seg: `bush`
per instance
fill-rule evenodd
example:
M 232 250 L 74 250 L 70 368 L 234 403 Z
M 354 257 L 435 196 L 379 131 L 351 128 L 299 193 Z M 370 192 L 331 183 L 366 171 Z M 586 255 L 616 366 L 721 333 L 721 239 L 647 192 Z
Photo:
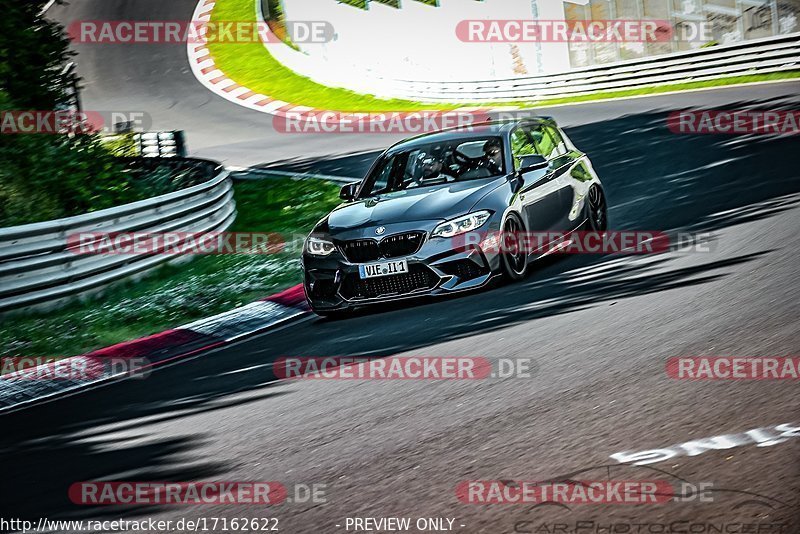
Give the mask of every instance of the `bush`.
M 116 156 L 131 157 L 138 155 L 138 148 L 133 133 L 127 133 L 101 137 L 101 141 L 106 148 L 107 149 Z
M 95 136 L 76 136 L 72 138 L 60 135 L 17 135 L 4 137 L 0 142 L 0 226 L 9 226 L 64 217 L 96 210 L 127 202 L 134 196 L 129 183 L 119 179 L 123 168 L 105 148 L 101 146 Z

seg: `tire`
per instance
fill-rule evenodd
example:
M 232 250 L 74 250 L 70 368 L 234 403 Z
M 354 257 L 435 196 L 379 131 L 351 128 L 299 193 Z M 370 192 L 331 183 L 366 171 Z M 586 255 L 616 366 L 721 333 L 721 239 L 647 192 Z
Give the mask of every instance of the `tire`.
M 589 211 L 586 226 L 587 231 L 599 232 L 603 232 L 607 230 L 608 226 L 607 205 L 603 189 L 596 185 L 589 189 L 587 202 Z
M 510 281 L 517 281 L 521 280 L 525 277 L 527 270 L 527 255 L 525 250 L 521 250 L 516 242 L 518 240 L 514 240 L 508 244 L 512 248 L 511 252 L 506 250 L 506 243 L 503 243 L 503 251 L 501 255 L 501 261 L 504 278 Z M 524 231 L 524 228 L 519 217 L 512 212 L 505 220 L 503 224 L 503 235 L 505 240 L 505 235 L 510 234 L 518 234 Z

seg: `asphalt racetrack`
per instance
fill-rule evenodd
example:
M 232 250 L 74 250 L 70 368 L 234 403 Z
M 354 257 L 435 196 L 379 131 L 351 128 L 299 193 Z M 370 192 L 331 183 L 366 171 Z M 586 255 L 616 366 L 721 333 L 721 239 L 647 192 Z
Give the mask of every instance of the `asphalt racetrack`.
M 571 255 L 542 263 L 522 282 L 455 298 L 388 306 L 336 322 L 311 317 L 157 372 L 145 380 L 130 380 L 1 418 L 4 494 L 1 516 L 34 519 L 276 517 L 284 533 L 346 532 L 347 517 L 452 518 L 454 531 L 470 533 L 553 532 L 556 525 L 610 526 L 665 525 L 679 530 L 639 530 L 643 532 L 715 532 L 688 529 L 688 525 L 782 524 L 784 534 L 800 533 L 800 413 L 797 381 L 687 381 L 668 378 L 664 364 L 676 356 L 788 356 L 800 354 L 800 237 L 800 177 L 797 136 L 674 135 L 665 125 L 668 112 L 693 106 L 797 110 L 799 81 L 546 110 L 561 122 L 577 146 L 589 153 L 607 191 L 611 229 L 707 233 L 702 245 L 654 255 Z M 235 165 L 254 165 L 357 177 L 392 136 L 291 136 L 272 132 L 269 117 L 230 104 L 202 88 L 190 73 L 183 45 L 79 47 L 78 65 L 86 80 L 85 109 L 144 109 L 154 117 L 155 126 L 185 129 L 193 152 Z M 654 478 L 714 484 L 713 503 L 693 499 L 656 505 L 599 505 L 549 506 L 461 503 L 455 489 L 467 480 L 627 479 Z M 175 481 L 198 480 L 253 480 L 325 486 L 325 502 L 285 502 L 270 508 L 243 505 L 94 507 L 73 505 L 66 494 L 71 483 L 90 480 Z M 283 356 L 394 356 L 530 358 L 535 362 L 532 377 L 445 381 L 276 380 L 270 364 Z M 66 22 L 76 19 L 186 19 L 195 7 L 189 2 L 98 0 L 53 8 L 52 15 Z M 645 466 L 621 466 L 612 454 L 670 448 L 670 459 Z M 754 438 L 753 429 L 768 429 L 772 440 Z M 679 445 L 725 435 L 729 437 L 683 447 Z

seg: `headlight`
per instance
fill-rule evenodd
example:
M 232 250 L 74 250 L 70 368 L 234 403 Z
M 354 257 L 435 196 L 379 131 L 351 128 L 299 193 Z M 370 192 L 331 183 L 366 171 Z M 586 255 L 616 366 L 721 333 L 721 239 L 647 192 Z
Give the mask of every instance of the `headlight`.
M 453 219 L 440 224 L 433 230 L 432 237 L 442 237 L 447 238 L 464 233 L 472 231 L 482 226 L 491 216 L 491 212 L 487 211 L 479 211 Z
M 306 240 L 305 249 L 308 254 L 316 256 L 327 256 L 334 252 L 336 246 L 331 242 L 324 239 L 314 237 L 310 237 Z

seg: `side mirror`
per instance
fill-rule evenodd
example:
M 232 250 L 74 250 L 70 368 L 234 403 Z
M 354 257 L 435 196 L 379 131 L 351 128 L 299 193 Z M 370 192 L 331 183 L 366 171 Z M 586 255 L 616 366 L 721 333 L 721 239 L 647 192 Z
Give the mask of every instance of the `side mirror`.
M 360 182 L 354 182 L 343 186 L 340 191 L 340 199 L 347 201 L 351 201 L 355 199 L 358 186 L 360 185 Z
M 548 167 L 548 163 L 547 159 L 540 155 L 526 155 L 521 157 L 520 162 L 520 167 L 518 172 L 522 174 L 536 170 L 540 170 Z

